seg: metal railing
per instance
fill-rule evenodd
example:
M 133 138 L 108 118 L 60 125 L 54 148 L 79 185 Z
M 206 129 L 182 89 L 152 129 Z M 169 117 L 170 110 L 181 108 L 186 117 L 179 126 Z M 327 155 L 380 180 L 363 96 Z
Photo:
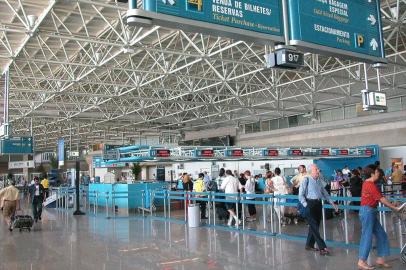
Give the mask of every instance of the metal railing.
M 275 215 L 275 206 L 297 207 L 298 196 L 294 195 L 250 194 L 231 194 L 208 192 L 192 192 L 161 190 L 142 190 L 134 192 L 120 191 L 107 192 L 89 191 L 88 192 L 81 188 L 80 192 L 84 207 L 88 213 L 98 214 L 100 208 L 104 208 L 106 217 L 116 217 L 117 201 L 121 199 L 127 201 L 127 215 L 130 216 L 131 201 L 138 200 L 138 204 L 132 204 L 144 218 L 148 215 L 163 218 L 169 220 L 180 219 L 173 216 L 172 204 L 177 201 L 181 201 L 184 213 L 180 220 L 185 223 L 188 221 L 187 206 L 191 203 L 207 203 L 208 220 L 205 224 L 216 226 L 218 222 L 216 214 L 216 204 L 221 203 L 235 204 L 236 214 L 238 217 L 241 205 L 242 225 L 236 224 L 236 230 L 246 230 L 245 217 L 245 206 L 249 204 L 253 204 L 262 208 L 262 212 L 263 230 L 273 235 L 283 235 L 281 215 Z M 360 202 L 360 197 L 348 197 L 344 191 L 344 196 L 335 196 L 331 197 L 333 201 L 339 202 L 338 207 L 343 214 L 345 244 L 350 244 L 349 235 L 349 211 L 357 211 L 362 208 L 356 205 L 352 205 L 353 202 Z M 73 189 L 59 189 L 57 193 L 57 208 L 66 210 L 70 207 L 69 202 L 76 193 Z M 327 233 L 326 210 L 334 208 L 329 204 L 323 202 L 322 213 L 322 229 L 324 239 L 327 239 Z M 387 215 L 391 210 L 379 204 L 378 208 L 380 221 L 387 232 Z M 406 197 L 399 190 L 398 192 L 390 197 L 391 202 L 406 203 Z M 402 225 L 399 221 L 398 231 L 399 247 L 402 248 L 405 242 L 402 230 Z M 155 204 L 159 205 L 162 211 L 158 212 Z M 161 216 L 157 216 L 160 212 Z

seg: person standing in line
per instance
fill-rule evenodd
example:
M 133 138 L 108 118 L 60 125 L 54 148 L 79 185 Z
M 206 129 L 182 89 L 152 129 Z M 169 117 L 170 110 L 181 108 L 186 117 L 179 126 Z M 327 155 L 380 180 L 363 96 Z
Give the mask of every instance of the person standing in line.
M 41 184 L 44 188 L 45 192 L 45 199 L 49 197 L 49 182 L 47 178 L 47 176 L 45 173 L 44 178 L 41 182 Z
M 191 180 L 190 176 L 186 173 L 183 174 L 183 180 L 182 178 L 183 184 L 183 190 L 186 191 L 192 191 L 193 189 L 193 182 Z
M 274 195 L 286 195 L 289 193 L 289 189 L 287 184 L 285 180 L 281 175 L 281 168 L 277 167 L 274 172 L 275 172 L 275 176 L 271 179 L 273 184 L 273 191 Z M 284 218 L 285 210 L 285 206 L 282 205 L 278 205 L 278 203 L 285 203 L 287 199 L 281 198 L 275 198 L 274 208 L 276 213 L 277 213 L 278 217 L 281 222 L 282 226 L 286 226 L 285 216 Z
M 251 173 L 248 169 L 244 174 L 246 179 L 245 186 L 245 191 L 247 195 L 251 194 L 255 194 L 255 181 L 253 177 L 252 178 Z M 255 204 L 248 204 L 248 210 L 249 216 L 247 219 L 248 222 L 251 222 L 256 221 L 256 208 Z M 246 199 L 249 200 L 253 201 L 256 199 L 253 197 L 247 196 Z
M 13 229 L 12 222 L 12 218 L 14 215 L 16 210 L 19 209 L 20 205 L 19 200 L 19 191 L 15 186 L 15 182 L 16 181 L 12 180 L 10 182 L 10 186 L 6 187 L 1 190 L 0 191 L 0 202 L 1 208 L 3 212 L 4 221 L 5 221 L 7 225 L 9 230 L 12 231 Z
M 292 194 L 294 195 L 298 195 L 299 193 L 299 189 L 300 185 L 305 177 L 308 175 L 305 165 L 299 165 L 298 168 L 298 174 L 292 178 L 291 183 L 292 181 Z
M 29 193 L 29 201 L 31 201 L 33 214 L 35 222 L 37 222 L 42 219 L 42 207 L 45 200 L 45 190 L 43 186 L 39 183 L 39 179 L 38 177 L 34 177 L 34 184 L 30 186 Z
M 306 219 L 309 225 L 309 229 L 305 249 L 311 251 L 319 251 L 321 255 L 325 256 L 331 254 L 328 250 L 325 242 L 321 236 L 319 230 L 319 228 L 322 216 L 322 200 L 327 200 L 334 208 L 336 212 L 338 212 L 338 208 L 336 204 L 332 201 L 329 195 L 322 185 L 319 179 L 320 172 L 317 165 L 313 164 L 311 167 L 311 171 L 310 175 L 306 176 L 302 182 L 299 189 L 299 199 L 301 203 L 305 209 L 305 213 Z M 318 249 L 313 246 L 317 243 Z
M 367 260 L 372 246 L 373 235 L 376 237 L 377 251 L 378 256 L 376 262 L 376 266 L 384 268 L 390 268 L 391 266 L 385 262 L 384 257 L 390 256 L 390 249 L 388 237 L 379 221 L 377 207 L 380 202 L 387 207 L 394 211 L 398 211 L 401 210 L 388 201 L 379 190 L 376 184 L 379 179 L 381 178 L 384 173 L 383 170 L 378 168 L 374 165 L 368 165 L 364 170 L 364 174 L 367 178 L 362 186 L 361 199 L 361 207 L 359 215 L 362 229 L 359 250 L 358 268 L 361 270 L 371 270 L 375 268 L 367 264 Z
M 224 190 L 225 195 L 226 194 L 237 194 L 239 190 L 240 186 L 238 179 L 234 177 L 231 171 L 232 170 L 226 170 L 225 174 L 226 176 L 224 180 L 222 181 L 221 188 L 219 189 Z M 241 224 L 241 222 L 238 218 L 236 214 L 236 203 L 226 203 L 226 208 L 230 215 L 229 218 L 227 225 L 232 226 L 233 219 L 235 222 L 236 227 Z M 236 200 L 236 196 L 227 196 L 226 199 L 229 200 Z
M 401 189 L 401 185 L 403 178 L 403 173 L 401 169 L 400 169 L 398 165 L 394 165 L 393 168 L 393 172 L 391 176 L 392 184 L 394 185 L 393 190 L 395 191 L 399 191 Z
M 349 176 L 351 172 L 351 171 L 348 166 L 349 165 L 345 165 L 343 169 L 342 170 L 343 175 L 345 176 Z
M 204 175 L 203 173 L 199 173 L 198 178 L 193 184 L 193 191 L 199 193 L 204 192 L 206 191 L 206 187 L 204 181 Z M 206 202 L 204 201 L 196 201 L 199 203 L 200 207 L 201 219 L 206 219 Z M 201 198 L 207 198 L 207 196 L 201 195 L 196 195 L 196 197 Z
M 350 186 L 351 196 L 354 197 L 361 197 L 362 183 L 362 178 L 361 178 L 359 170 L 355 169 L 352 171 L 352 175 L 350 179 Z M 360 202 L 356 201 L 353 201 L 352 204 L 358 206 L 360 205 Z

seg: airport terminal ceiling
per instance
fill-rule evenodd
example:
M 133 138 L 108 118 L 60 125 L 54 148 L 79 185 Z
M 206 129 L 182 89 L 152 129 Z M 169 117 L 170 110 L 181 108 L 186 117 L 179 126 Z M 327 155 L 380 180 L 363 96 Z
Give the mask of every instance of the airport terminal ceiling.
M 29 135 L 31 126 L 35 138 L 37 151 L 54 149 L 58 138 L 72 136 L 73 143 L 84 145 L 116 139 L 130 143 L 142 134 L 167 134 L 180 135 L 185 131 L 225 126 L 237 127 L 250 122 L 302 114 L 361 102 L 360 92 L 364 88 L 363 63 L 314 54 L 305 53 L 305 66 L 298 70 L 268 69 L 264 67 L 265 46 L 244 41 L 229 39 L 155 26 L 144 28 L 127 26 L 125 22 L 127 4 L 115 1 L 91 0 L 0 0 L 0 73 L 9 69 L 10 83 L 9 115 L 13 135 Z M 406 0 L 381 0 L 381 6 L 385 48 L 388 64 L 381 72 L 381 86 L 390 98 L 406 95 L 406 59 L 405 34 Z M 368 64 L 369 85 L 371 90 L 377 90 L 377 71 Z

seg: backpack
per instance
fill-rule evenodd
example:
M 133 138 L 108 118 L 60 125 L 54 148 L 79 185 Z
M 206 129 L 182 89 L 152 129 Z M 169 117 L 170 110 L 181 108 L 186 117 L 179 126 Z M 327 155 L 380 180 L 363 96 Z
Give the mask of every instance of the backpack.
M 207 186 L 207 191 L 214 192 L 218 192 L 218 186 L 216 182 L 214 181 L 210 181 Z

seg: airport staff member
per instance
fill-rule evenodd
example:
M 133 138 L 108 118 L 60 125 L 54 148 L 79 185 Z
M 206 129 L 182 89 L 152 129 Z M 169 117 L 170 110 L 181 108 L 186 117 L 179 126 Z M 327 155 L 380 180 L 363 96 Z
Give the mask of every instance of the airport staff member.
M 322 185 L 322 184 L 319 178 L 320 174 L 320 170 L 314 163 L 311 167 L 311 171 L 310 175 L 305 177 L 300 186 L 299 191 L 299 199 L 301 203 L 306 209 L 306 219 L 309 225 L 308 235 L 305 249 L 308 250 L 315 251 L 319 250 L 321 255 L 328 255 L 330 254 L 324 241 L 320 235 L 319 228 L 322 216 L 322 200 L 326 200 L 330 202 L 334 208 L 336 212 L 338 212 L 338 208 L 331 199 L 329 195 Z M 316 241 L 317 242 L 318 250 L 314 246 Z
M 16 181 L 12 180 L 10 182 L 10 186 L 3 188 L 0 192 L 0 204 L 3 211 L 3 216 L 5 221 L 8 226 L 9 230 L 11 231 L 13 230 L 12 225 L 12 217 L 14 216 L 16 209 L 20 208 L 19 201 L 19 191 L 15 186 L 15 182 Z
M 34 184 L 30 186 L 29 191 L 29 200 L 31 201 L 32 205 L 32 209 L 35 222 L 36 222 L 41 219 L 42 211 L 42 207 L 45 200 L 45 190 L 43 186 L 39 183 L 39 179 L 38 177 L 34 177 Z
M 41 182 L 41 184 L 44 188 L 45 194 L 45 198 L 48 198 L 49 196 L 49 179 L 48 181 L 46 174 L 44 178 Z

